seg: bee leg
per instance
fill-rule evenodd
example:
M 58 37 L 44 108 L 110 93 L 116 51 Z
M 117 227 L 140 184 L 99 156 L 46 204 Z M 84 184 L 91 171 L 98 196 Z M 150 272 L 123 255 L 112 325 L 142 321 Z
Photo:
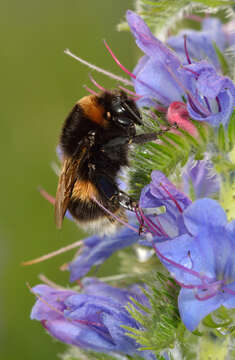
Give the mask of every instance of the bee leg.
M 119 192 L 117 196 L 118 200 L 120 206 L 130 211 L 136 212 L 135 211 L 137 206 L 137 202 L 134 201 L 129 195 L 124 192 L 119 190 Z
M 117 137 L 112 139 L 105 144 L 101 147 L 101 151 L 111 151 L 109 150 L 115 147 L 119 147 L 123 145 L 128 144 L 130 140 L 130 138 L 126 136 L 122 136 L 124 137 Z
M 171 129 L 173 128 L 177 128 L 177 126 L 175 123 L 174 125 L 170 125 L 168 126 L 164 129 L 159 130 L 158 132 L 148 133 L 140 134 L 135 136 L 131 139 L 131 143 L 138 144 L 143 144 L 150 141 L 153 141 L 159 138 L 163 133 L 167 132 Z
M 119 204 L 122 207 L 126 209 L 131 211 L 135 211 L 135 207 L 137 206 L 137 203 L 127 194 L 119 189 L 115 183 L 109 178 L 105 175 L 101 174 L 96 176 L 96 184 L 99 190 L 107 199 L 115 204 Z

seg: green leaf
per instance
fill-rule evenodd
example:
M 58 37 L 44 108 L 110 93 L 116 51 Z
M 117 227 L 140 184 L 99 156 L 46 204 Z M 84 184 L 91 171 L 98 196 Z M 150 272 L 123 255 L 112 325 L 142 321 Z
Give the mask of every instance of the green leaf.
M 164 133 L 162 137 L 162 142 L 166 138 L 171 140 L 183 150 L 186 151 L 190 148 L 190 145 L 185 141 L 184 137 L 182 137 L 176 134 L 169 132 L 165 133 Z M 174 145 L 170 145 L 174 148 L 175 149 Z
M 213 46 L 218 58 L 222 72 L 225 75 L 231 75 L 230 72 L 229 66 L 227 61 L 225 57 L 218 47 L 215 42 L 213 42 Z
M 211 314 L 210 314 L 203 319 L 203 324 L 208 327 L 218 329 L 216 328 L 226 327 L 230 325 L 231 324 L 231 320 L 230 319 L 227 321 L 223 323 L 221 322 L 215 322 L 213 319 Z
M 235 110 L 234 110 L 231 116 L 228 126 L 228 135 L 230 151 L 232 150 L 235 145 Z
M 220 152 L 225 153 L 226 151 L 226 137 L 225 130 L 222 124 L 220 124 L 218 131 L 218 145 Z
M 178 324 L 180 324 L 177 302 L 178 287 L 172 279 L 161 273 L 155 274 L 153 279 L 148 277 L 145 282 L 147 281 L 148 289 L 143 289 L 144 294 L 149 298 L 150 308 L 143 307 L 143 305 L 132 299 L 135 305 L 131 304 L 128 305 L 127 309 L 131 315 L 140 325 L 139 330 L 125 327 L 129 331 L 131 331 L 131 337 L 135 339 L 140 345 L 140 349 L 151 350 L 159 354 L 159 352 L 174 345 Z
M 225 8 L 229 9 L 233 4 L 234 6 L 234 1 L 230 0 L 196 0 L 192 1 L 188 0 L 136 0 L 136 12 L 141 16 L 156 35 L 160 32 L 164 32 L 164 34 L 167 34 L 167 30 L 174 27 L 175 24 L 188 13 L 192 13 L 194 9 L 202 11 L 205 13 L 212 8 L 217 11 L 221 8 Z M 118 28 L 119 30 L 128 29 L 126 22 L 119 24 Z

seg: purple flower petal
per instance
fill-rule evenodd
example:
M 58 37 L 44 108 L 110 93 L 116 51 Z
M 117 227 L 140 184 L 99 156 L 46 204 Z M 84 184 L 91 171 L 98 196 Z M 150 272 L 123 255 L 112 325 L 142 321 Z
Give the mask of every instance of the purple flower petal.
M 85 278 L 82 282 L 84 287 L 85 287 L 86 294 L 90 295 L 95 294 L 98 296 L 102 296 L 109 297 L 121 303 L 126 303 L 131 302 L 131 298 L 135 298 L 138 302 L 144 305 L 149 305 L 148 300 L 141 290 L 140 286 L 136 285 L 133 285 L 126 289 L 121 289 L 117 287 L 111 286 L 101 281 L 96 278 Z
M 202 49 L 212 60 L 217 68 L 219 67 L 217 56 L 213 47 L 212 41 L 213 35 L 206 30 L 203 35 L 190 33 L 191 51 L 197 53 L 203 60 L 199 62 L 192 62 L 187 52 L 187 57 L 189 64 L 182 66 L 179 58 L 153 35 L 148 27 L 142 19 L 136 14 L 131 11 L 127 11 L 127 18 L 130 28 L 140 49 L 146 54 L 139 62 L 134 72 L 136 77 L 133 80 L 136 93 L 141 96 L 138 102 L 138 106 L 160 106 L 168 107 L 172 103 L 186 99 L 188 112 L 193 119 L 200 121 L 205 121 L 209 123 L 213 126 L 217 126 L 221 123 L 226 126 L 227 125 L 235 104 L 235 86 L 231 80 L 216 73 L 215 69 L 200 53 L 198 49 Z M 218 26 L 214 20 L 213 24 L 218 30 Z
M 194 200 L 199 198 L 212 196 L 219 192 L 220 188 L 220 179 L 217 173 L 213 170 L 213 166 L 212 162 L 206 159 L 197 161 L 190 159 L 187 163 L 183 171 L 182 179 L 183 181 L 183 186 L 184 192 L 190 196 L 191 191 L 193 192 Z
M 167 41 L 167 44 L 176 51 L 181 60 L 183 64 L 188 64 L 187 58 L 185 53 L 184 42 L 184 35 L 188 36 L 186 42 L 189 56 L 191 61 L 207 59 L 210 62 L 215 66 L 217 70 L 220 70 L 220 64 L 216 52 L 214 48 L 214 42 L 222 52 L 225 50 L 226 44 L 226 35 L 223 29 L 222 24 L 220 20 L 215 18 L 208 18 L 203 20 L 202 25 L 202 30 L 200 31 L 184 29 L 185 30 L 180 31 L 178 35 L 169 37 Z
M 168 269 L 176 280 L 182 287 L 179 298 L 179 308 L 182 319 L 186 326 L 190 330 L 194 330 L 202 318 L 217 308 L 221 305 L 228 307 L 235 307 L 235 264 L 234 260 L 235 246 L 235 221 L 227 224 L 226 214 L 219 204 L 215 200 L 204 198 L 196 201 L 185 209 L 183 215 L 185 225 L 191 234 L 186 234 L 176 238 L 157 244 L 157 253 L 159 258 Z
M 166 63 L 167 65 L 176 67 L 180 66 L 180 62 L 173 52 L 168 48 L 152 34 L 150 30 L 143 20 L 136 14 L 132 11 L 128 10 L 126 14 L 126 17 L 131 30 L 136 40 L 138 47 L 147 55 L 151 58 L 158 59 L 159 62 Z
M 179 310 L 181 318 L 188 330 L 193 331 L 196 329 L 200 321 L 207 315 L 218 308 L 222 305 L 222 297 L 218 295 L 207 300 L 200 301 L 195 298 L 195 291 L 186 289 L 181 289 L 179 296 L 178 301 Z
M 213 227 L 217 228 L 225 226 L 227 222 L 227 219 L 225 211 L 222 208 L 216 201 L 212 199 L 204 198 L 205 199 L 200 199 L 196 201 L 189 207 L 185 210 L 184 214 L 184 218 L 185 224 L 189 231 L 194 235 L 200 235 L 201 230 L 204 228 Z
M 106 236 L 102 237 L 98 236 L 92 236 L 84 240 L 84 247 L 81 254 L 74 260 L 69 264 L 70 276 L 70 281 L 72 282 L 82 277 L 88 273 L 92 266 L 99 265 L 112 255 L 114 252 L 124 248 L 130 246 L 138 240 L 139 240 L 139 235 L 130 229 L 125 227 L 122 227 L 119 232 L 111 236 Z
M 129 298 L 132 296 L 134 291 L 128 294 L 127 290 L 109 287 L 109 291 L 113 294 L 126 291 L 125 296 L 120 296 L 114 299 L 110 296 L 102 296 L 91 294 L 86 294 L 86 286 L 84 286 L 84 293 L 82 294 L 72 291 L 60 290 L 56 290 L 45 285 L 38 285 L 33 290 L 40 295 L 32 311 L 31 318 L 40 320 L 49 333 L 60 341 L 76 346 L 86 350 L 91 350 L 111 354 L 112 352 L 134 356 L 141 356 L 146 359 L 156 360 L 154 354 L 148 351 L 138 351 L 139 345 L 132 339 L 126 335 L 126 331 L 123 326 L 130 326 L 139 330 L 139 325 L 129 314 L 125 308 Z M 99 281 L 95 283 L 95 279 L 92 279 L 94 289 L 94 285 L 98 293 L 107 291 L 106 285 Z M 103 287 L 99 292 L 99 286 Z M 141 296 L 145 297 L 143 293 Z

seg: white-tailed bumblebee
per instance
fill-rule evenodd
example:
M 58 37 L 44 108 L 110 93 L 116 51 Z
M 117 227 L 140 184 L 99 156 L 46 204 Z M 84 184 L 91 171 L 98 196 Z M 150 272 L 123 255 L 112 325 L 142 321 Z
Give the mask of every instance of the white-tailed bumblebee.
M 135 125 L 142 125 L 141 115 L 134 101 L 128 98 L 124 92 L 109 92 L 105 91 L 97 95 L 87 95 L 77 102 L 65 121 L 60 138 L 60 145 L 63 155 L 63 164 L 57 190 L 55 206 L 55 213 L 56 225 L 60 228 L 67 208 L 79 225 L 90 231 L 106 234 L 114 232 L 118 225 L 117 221 L 97 204 L 94 198 L 106 208 L 120 218 L 125 219 L 125 209 L 134 210 L 136 203 L 125 193 L 117 187 L 117 175 L 121 168 L 128 165 L 128 148 L 130 143 L 143 143 L 156 139 L 159 133 L 153 133 L 136 135 Z

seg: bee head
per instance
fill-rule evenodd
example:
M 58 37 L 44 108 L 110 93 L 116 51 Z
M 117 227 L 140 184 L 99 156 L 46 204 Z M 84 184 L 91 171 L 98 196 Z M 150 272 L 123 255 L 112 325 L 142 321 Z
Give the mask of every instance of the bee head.
M 135 103 L 132 99 L 128 98 L 124 92 L 114 92 L 112 93 L 104 92 L 100 99 L 109 115 L 110 121 L 114 122 L 117 125 L 122 128 L 129 128 L 134 127 L 135 124 L 140 125 L 142 124 L 141 115 Z
M 124 127 L 127 127 L 132 126 L 135 124 L 140 125 L 142 124 L 141 115 L 135 103 L 132 99 L 128 99 L 128 98 L 125 93 L 120 93 L 113 95 L 110 106 L 111 113 L 114 121 L 118 124 Z

